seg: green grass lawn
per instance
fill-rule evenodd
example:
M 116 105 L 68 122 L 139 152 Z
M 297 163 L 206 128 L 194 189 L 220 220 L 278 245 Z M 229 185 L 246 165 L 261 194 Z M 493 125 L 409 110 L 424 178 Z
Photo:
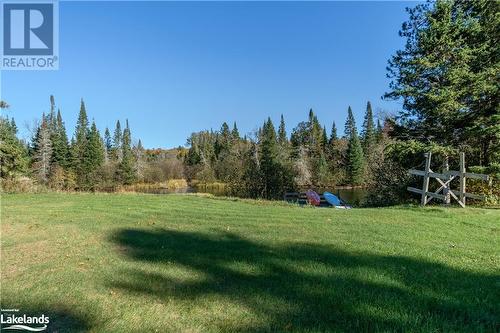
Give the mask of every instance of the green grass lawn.
M 487 332 L 499 331 L 500 276 L 499 245 L 500 210 L 476 209 L 399 207 L 395 208 L 339 210 L 289 206 L 283 203 L 220 199 L 190 195 L 40 194 L 36 195 L 1 195 L 1 306 L 31 313 L 43 313 L 50 316 L 49 331 L 134 332 L 231 332 L 251 331 L 332 332 L 338 331 Z

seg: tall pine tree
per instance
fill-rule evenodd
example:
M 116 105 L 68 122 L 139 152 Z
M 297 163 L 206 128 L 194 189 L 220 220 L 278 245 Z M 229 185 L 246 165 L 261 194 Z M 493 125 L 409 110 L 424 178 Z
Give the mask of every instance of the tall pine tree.
M 285 124 L 284 118 L 283 114 L 281 114 L 280 121 L 280 123 L 278 131 L 278 144 L 281 146 L 279 147 L 284 147 L 288 146 L 288 142 Z
M 345 125 L 344 132 L 344 138 L 349 139 L 352 135 L 352 134 L 355 130 L 355 121 L 351 107 L 350 105 L 348 108 L 348 114 Z
M 362 140 L 362 144 L 365 156 L 368 156 L 372 149 L 376 141 L 376 135 L 372 109 L 371 104 L 368 100 L 367 104 L 366 111 L 363 124 L 361 136 Z
M 248 151 L 243 155 L 244 160 L 242 178 L 242 192 L 246 196 L 253 198 L 258 198 L 263 196 L 263 191 L 264 187 L 263 183 L 263 179 L 260 168 L 260 164 L 258 156 L 258 151 L 257 146 L 255 142 L 251 142 Z
M 28 165 L 28 159 L 27 150 L 24 144 L 17 137 L 17 127 L 13 118 L 9 121 L 7 117 L 0 116 L 0 178 L 5 179 L 12 178 L 26 173 Z M 0 108 L 4 108 L 8 104 L 0 105 Z
M 347 168 L 348 180 L 350 184 L 354 186 L 358 185 L 362 185 L 363 181 L 365 163 L 364 158 L 362 146 L 357 132 L 355 121 L 351 108 L 349 106 L 348 111 L 348 116 L 346 122 L 345 130 L 349 135 L 348 139 L 347 160 Z
M 51 134 L 51 139 L 53 147 L 52 163 L 63 168 L 64 169 L 68 169 L 70 165 L 70 153 L 68 139 L 66 131 L 65 126 L 60 110 L 58 110 L 53 131 Z
M 75 136 L 74 143 L 72 147 L 72 162 L 74 171 L 76 175 L 76 180 L 77 184 L 80 189 L 85 189 L 89 187 L 90 181 L 88 177 L 90 168 L 88 159 L 87 158 L 88 150 L 89 124 L 85 104 L 82 98 L 78 118 L 74 136 Z
M 239 130 L 238 130 L 236 122 L 234 122 L 232 131 L 231 132 L 231 136 L 234 144 L 240 140 L 240 137 Z
M 328 143 L 328 138 L 327 133 L 325 125 L 323 128 L 322 135 L 322 142 L 321 142 L 323 149 L 324 152 Z
M 279 167 L 277 159 L 278 159 L 278 150 L 276 134 L 274 126 L 270 118 L 264 123 L 262 130 L 260 149 L 261 150 L 260 157 L 260 167 L 263 184 L 263 193 L 266 198 L 275 198 L 283 193 L 279 193 L 280 189 L 280 182 Z
M 122 158 L 122 143 L 123 145 L 122 139 L 123 141 L 122 135 L 123 135 L 120 122 L 121 121 L 117 120 L 114 132 L 113 139 L 113 143 L 112 152 L 111 156 L 114 161 L 120 162 Z
M 101 168 L 104 163 L 104 157 L 105 151 L 103 143 L 100 134 L 94 121 L 93 121 L 88 134 L 88 142 L 86 154 L 86 161 L 88 166 L 89 178 L 90 182 L 88 185 L 89 189 L 95 190 L 100 180 L 99 175 Z
M 118 180 L 127 185 L 131 184 L 135 181 L 136 177 L 136 173 L 134 167 L 134 156 L 131 145 L 131 132 L 129 127 L 128 120 L 126 120 L 126 126 L 123 132 L 122 141 L 122 145 L 121 149 L 122 153 L 122 158 L 118 166 L 117 170 Z
M 146 165 L 145 166 L 146 163 L 144 158 L 144 154 L 145 150 L 143 146 L 142 142 L 139 138 L 137 145 L 133 147 L 133 151 L 135 160 L 135 166 L 134 168 L 136 172 L 136 179 L 142 181 L 144 178 L 144 172 Z
M 330 135 L 329 144 L 332 145 L 338 138 L 337 130 L 335 121 L 333 121 L 332 126 L 331 134 Z
M 216 152 L 216 153 L 218 157 L 222 154 L 223 158 L 230 152 L 231 144 L 231 132 L 230 132 L 228 124 L 224 122 L 221 127 L 218 138 L 218 146 Z
M 104 144 L 106 155 L 106 160 L 109 160 L 111 157 L 112 150 L 113 146 L 113 142 L 108 127 L 105 128 L 104 139 Z
M 52 149 L 52 143 L 50 139 L 50 133 L 49 124 L 47 119 L 43 119 L 39 129 L 36 148 L 34 154 L 34 158 L 33 169 L 36 176 L 38 180 L 44 184 L 47 184 L 49 179 L 51 169 Z
M 312 108 L 309 113 L 309 121 L 310 131 L 309 146 L 310 154 L 312 158 L 319 158 L 323 150 L 323 146 L 322 142 L 323 138 L 323 133 L 322 128 L 317 117 L 314 113 Z

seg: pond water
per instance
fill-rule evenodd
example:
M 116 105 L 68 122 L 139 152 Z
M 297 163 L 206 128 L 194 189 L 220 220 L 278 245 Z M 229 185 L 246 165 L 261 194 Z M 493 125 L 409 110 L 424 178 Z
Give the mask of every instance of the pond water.
M 159 194 L 190 193 L 208 193 L 212 194 L 216 196 L 227 196 L 229 191 L 223 186 L 209 186 L 207 187 L 190 187 L 175 189 L 158 188 L 138 189 L 137 188 L 136 192 Z M 318 193 L 323 193 L 324 191 L 328 191 L 340 197 L 344 201 L 351 205 L 358 206 L 362 204 L 367 194 L 367 190 L 363 188 L 336 188 L 332 189 L 317 189 Z
M 365 188 L 339 188 L 335 189 L 330 191 L 330 192 L 338 196 L 343 200 L 349 204 L 354 206 L 358 206 L 362 204 L 368 193 L 367 189 Z

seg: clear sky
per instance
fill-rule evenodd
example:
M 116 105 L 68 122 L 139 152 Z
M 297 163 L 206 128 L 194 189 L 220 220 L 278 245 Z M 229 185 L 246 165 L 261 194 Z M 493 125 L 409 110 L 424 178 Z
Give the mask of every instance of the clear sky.
M 252 131 L 269 116 L 277 123 L 280 115 L 284 113 L 288 134 L 298 122 L 306 119 L 311 107 L 329 132 L 333 119 L 342 133 L 348 105 L 352 106 L 359 127 L 368 99 L 376 110 L 398 111 L 400 103 L 380 100 L 388 86 L 385 67 L 390 56 L 405 43 L 397 34 L 406 17 L 405 6 L 415 6 L 414 2 L 138 2 L 60 2 L 60 69 L 56 71 L 5 71 L 1 73 L 1 97 L 12 106 L 7 115 L 15 117 L 22 136 L 29 136 L 25 126 L 49 109 L 49 96 L 53 94 L 62 112 L 70 137 L 73 132 L 81 98 L 85 100 L 89 117 L 94 118 L 102 132 L 107 125 L 112 130 L 117 119 L 129 119 L 134 139 L 141 138 L 146 147 L 169 147 L 184 145 L 190 133 L 204 129 L 218 129 L 223 121 L 236 122 L 242 134 Z

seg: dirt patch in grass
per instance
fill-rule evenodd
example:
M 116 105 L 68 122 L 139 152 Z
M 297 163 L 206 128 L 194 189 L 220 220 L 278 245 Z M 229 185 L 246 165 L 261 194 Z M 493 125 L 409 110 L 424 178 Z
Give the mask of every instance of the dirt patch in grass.
M 35 265 L 41 263 L 48 261 L 58 256 L 58 251 L 54 251 L 54 247 L 47 239 L 33 242 L 20 244 L 4 249 L 2 247 L 2 279 L 8 279 L 13 278 Z

